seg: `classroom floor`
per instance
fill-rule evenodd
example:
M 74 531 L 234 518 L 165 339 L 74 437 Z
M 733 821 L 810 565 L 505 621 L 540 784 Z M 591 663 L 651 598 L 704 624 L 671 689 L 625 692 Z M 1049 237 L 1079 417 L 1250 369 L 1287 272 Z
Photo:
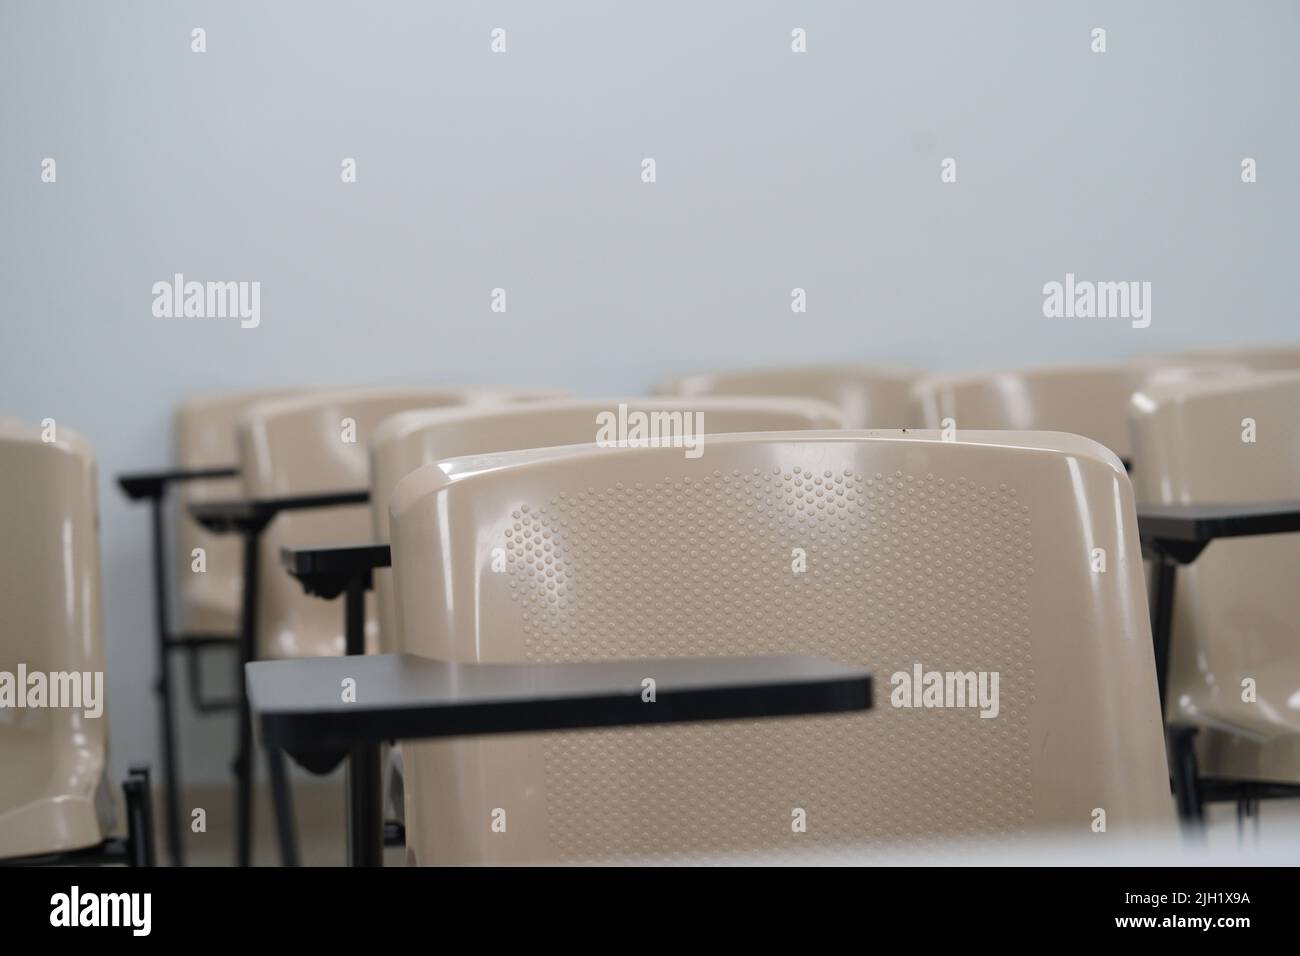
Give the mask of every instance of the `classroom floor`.
M 294 809 L 302 864 L 306 866 L 340 866 L 346 863 L 344 779 L 340 776 L 316 781 L 293 780 Z M 186 833 L 187 866 L 228 866 L 233 864 L 235 849 L 235 829 L 232 794 L 229 788 L 212 787 L 187 791 L 184 803 L 190 807 L 203 807 L 208 812 L 206 833 Z M 255 866 L 279 866 L 281 861 L 269 789 L 260 786 L 255 792 L 253 858 Z M 159 864 L 167 864 L 159 795 L 155 795 Z M 385 866 L 404 866 L 404 848 L 394 847 L 385 849 Z

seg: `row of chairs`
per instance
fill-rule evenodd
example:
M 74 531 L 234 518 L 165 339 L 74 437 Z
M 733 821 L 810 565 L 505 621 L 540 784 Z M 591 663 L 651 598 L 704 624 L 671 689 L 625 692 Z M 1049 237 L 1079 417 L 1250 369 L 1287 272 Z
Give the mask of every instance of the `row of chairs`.
M 366 650 L 397 650 L 450 661 L 528 661 L 809 652 L 873 668 L 879 680 L 915 669 L 999 674 L 998 716 L 897 705 L 858 716 L 487 738 L 401 746 L 389 779 L 412 862 L 510 862 L 820 846 L 850 840 L 892 840 L 1094 827 L 1099 808 L 1117 833 L 1169 826 L 1172 812 L 1135 505 L 1300 498 L 1300 371 L 1300 352 L 1240 350 L 1071 369 L 941 377 L 859 367 L 714 374 L 667 382 L 651 397 L 580 401 L 549 392 L 454 389 L 304 389 L 193 400 L 177 413 L 178 471 L 123 486 L 154 504 L 156 522 L 168 487 L 175 490 L 177 560 L 157 556 L 160 656 L 225 643 L 244 659 L 342 655 L 361 628 Z M 1294 537 L 1222 541 L 1181 573 L 1168 691 L 1169 723 L 1195 729 L 1192 776 L 1275 786 L 1300 783 L 1294 697 L 1299 686 L 1295 604 L 1284 578 L 1297 564 Z M 281 549 L 391 541 L 391 569 L 372 568 L 374 591 L 350 613 L 305 593 L 280 563 Z M 23 826 L 33 807 L 68 806 L 65 775 L 38 773 L 32 793 L 0 793 L 0 857 L 74 849 L 104 829 Z M 694 458 L 676 446 L 594 445 L 597 416 L 617 409 L 704 420 L 706 452 Z M 21 591 L 32 571 L 50 576 L 32 602 L 98 577 L 96 547 L 78 564 L 10 558 L 2 587 Z M 239 539 L 193 521 L 190 513 L 229 496 L 285 503 Z M 57 662 L 56 645 L 100 646 L 45 612 L 15 660 Z M 161 661 L 170 850 L 181 859 L 171 687 Z M 4 435 L 3 452 L 87 463 L 89 451 L 65 435 L 50 444 L 15 426 Z M 228 702 L 241 709 L 241 862 L 248 862 L 252 741 L 245 700 Z M 296 859 L 287 780 L 278 754 L 269 754 L 285 861 Z M 73 738 L 103 759 L 102 722 L 99 737 L 52 726 L 22 739 L 56 754 Z M 25 475 L 7 490 L 17 500 L 38 496 L 69 525 L 59 484 Z M 11 529 L 38 556 L 57 536 L 52 523 Z M 182 631 L 168 629 L 166 566 L 175 570 Z M 511 807 L 506 833 L 484 825 L 492 809 Z M 789 826 L 792 808 L 804 808 L 816 823 L 803 832 Z

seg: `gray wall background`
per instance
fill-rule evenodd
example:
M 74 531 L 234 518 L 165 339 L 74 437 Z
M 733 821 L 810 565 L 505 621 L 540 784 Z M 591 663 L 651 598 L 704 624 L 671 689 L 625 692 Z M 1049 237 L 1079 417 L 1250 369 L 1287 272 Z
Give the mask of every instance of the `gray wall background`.
M 133 759 L 156 759 L 146 510 L 126 503 L 111 480 L 118 471 L 169 462 L 173 405 L 195 391 L 309 380 L 550 384 L 590 394 L 642 391 L 659 377 L 718 365 L 854 359 L 949 369 L 1095 359 L 1222 342 L 1295 341 L 1300 159 L 1300 7 L 1293 3 L 604 3 L 6 2 L 0 8 L 0 409 L 32 420 L 50 416 L 92 439 L 100 459 L 108 677 L 115 774 Z M 1153 282 L 1153 325 L 1142 331 L 1122 321 L 1044 319 L 1041 286 L 1070 270 L 1083 278 Z M 154 319 L 150 285 L 173 275 L 262 282 L 262 326 L 243 331 L 237 321 Z M 184 719 L 184 774 L 190 781 L 226 781 L 233 722 Z M 940 160 L 957 158 L 958 183 L 940 184 Z M 790 313 L 790 289 L 807 289 L 808 314 Z M 508 289 L 508 313 L 489 311 L 490 289 Z M 359 182 L 340 183 L 342 157 L 356 157 Z M 491 28 L 507 29 L 508 53 L 490 53 Z M 808 53 L 790 53 L 792 28 L 808 30 Z M 190 52 L 192 27 L 207 29 L 208 52 Z M 1258 160 L 1259 182 L 1242 184 L 1240 161 Z M 42 158 L 57 159 L 57 184 L 40 182 Z M 656 158 L 658 183 L 640 182 L 640 161 Z M 1108 52 L 1090 52 L 1092 28 L 1107 29 Z

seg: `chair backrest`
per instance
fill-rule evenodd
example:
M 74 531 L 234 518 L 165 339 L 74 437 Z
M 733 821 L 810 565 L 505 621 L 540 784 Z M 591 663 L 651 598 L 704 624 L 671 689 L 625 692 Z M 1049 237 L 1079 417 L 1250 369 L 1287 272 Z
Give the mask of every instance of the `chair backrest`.
M 1201 748 L 1203 773 L 1248 779 L 1300 781 L 1300 592 L 1300 533 L 1216 540 L 1191 564 L 1177 569 L 1174 627 L 1167 705 L 1170 722 L 1206 728 L 1208 738 Z M 1231 504 L 1300 500 L 1300 371 L 1263 373 L 1248 378 L 1154 386 L 1133 397 L 1131 422 L 1138 463 L 1132 477 L 1139 504 Z
M 502 662 L 809 653 L 871 668 L 877 678 L 876 709 L 859 715 L 405 743 L 407 853 L 424 863 L 496 862 L 821 847 L 849 840 L 899 840 L 957 834 L 1008 834 L 1041 826 L 1088 834 L 1103 809 L 1108 834 L 1171 826 L 1172 817 L 1131 487 L 1117 458 L 1087 438 L 1051 433 L 969 433 L 959 442 L 944 442 L 937 432 L 778 432 L 714 437 L 699 460 L 670 448 L 567 447 L 445 461 L 418 469 L 397 484 L 391 508 L 395 576 L 408 650 L 444 660 Z M 1109 556 L 1104 574 L 1093 571 L 1097 548 Z
M 369 488 L 368 444 L 376 426 L 384 419 L 410 409 L 522 401 L 551 397 L 555 393 L 443 387 L 377 388 L 369 387 L 314 392 L 256 403 L 245 410 L 238 427 L 242 489 L 249 497 L 281 497 Z M 369 507 L 362 505 L 283 512 L 263 532 L 260 558 L 257 653 L 262 658 L 338 655 L 344 652 L 343 617 L 339 604 L 306 595 L 280 564 L 280 547 L 328 546 L 370 541 Z M 367 646 L 374 646 L 378 628 L 372 599 L 367 596 Z
M 1151 358 L 1120 363 L 1089 366 L 1050 367 L 975 373 L 941 374 L 923 377 L 913 387 L 912 398 L 922 426 L 941 429 L 950 418 L 958 429 L 1048 430 L 1079 434 L 1104 444 L 1127 462 L 1132 462 L 1127 426 L 1128 402 L 1134 392 L 1154 382 L 1186 380 L 1199 377 L 1248 373 L 1244 367 L 1221 364 L 1185 365 Z
M 1224 346 L 1186 351 L 1172 356 L 1167 360 L 1188 363 L 1226 363 L 1239 365 L 1258 372 L 1300 370 L 1300 346 L 1291 344 L 1268 346 Z
M 230 536 L 210 533 L 189 516 L 189 505 L 197 501 L 238 497 L 242 485 L 238 478 L 179 483 L 175 487 L 175 528 L 177 583 L 182 629 L 188 633 L 237 636 L 242 592 L 242 553 L 237 540 Z M 271 389 L 233 393 L 216 393 L 192 397 L 177 408 L 175 419 L 176 464 L 185 469 L 238 466 L 236 424 L 246 409 L 258 402 L 299 393 L 302 389 Z M 204 573 L 192 573 L 194 549 L 203 549 Z
M 910 420 L 909 389 L 919 373 L 903 369 L 853 365 L 843 366 L 818 366 L 721 371 L 687 376 L 662 383 L 655 388 L 656 394 L 686 397 L 705 395 L 733 395 L 801 397 L 826 401 L 838 406 L 844 415 L 847 428 L 881 428 L 908 427 L 922 423 Z
M 619 416 L 658 415 L 654 433 L 665 438 L 734 432 L 840 428 L 845 424 L 838 408 L 825 402 L 792 398 L 704 397 L 685 399 L 644 397 L 558 400 L 511 406 L 482 406 L 408 411 L 385 421 L 376 429 L 371 447 L 371 507 L 375 542 L 389 542 L 389 504 L 392 490 L 400 479 L 418 467 L 447 458 L 524 449 L 588 443 L 597 440 L 602 428 L 618 421 Z M 390 570 L 375 572 L 375 588 L 379 606 L 380 648 L 389 652 L 401 648 Z M 625 427 L 623 435 L 635 434 Z
M 107 758 L 107 713 L 103 708 L 104 674 L 95 456 L 85 441 L 62 425 L 53 434 L 9 420 L 0 424 L 0 630 L 0 680 L 9 684 L 0 691 L 0 858 L 73 849 L 99 843 L 111 814 L 111 793 L 102 787 Z M 63 694 L 75 691 L 80 684 L 81 702 L 100 712 L 88 716 L 84 706 L 64 706 Z M 44 687 L 45 701 L 32 700 L 34 673 Z M 56 702 L 53 675 L 60 675 Z

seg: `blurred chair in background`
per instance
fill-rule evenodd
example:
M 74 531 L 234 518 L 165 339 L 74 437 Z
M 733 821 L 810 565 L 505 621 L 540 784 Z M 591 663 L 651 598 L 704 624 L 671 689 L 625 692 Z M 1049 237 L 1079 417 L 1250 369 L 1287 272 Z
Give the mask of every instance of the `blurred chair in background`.
M 242 531 L 244 541 L 241 660 L 343 655 L 345 648 L 343 621 L 328 605 L 306 595 L 282 568 L 279 557 L 282 546 L 302 547 L 369 539 L 367 447 L 377 423 L 395 414 L 418 408 L 504 403 L 554 397 L 555 392 L 433 387 L 381 388 L 325 390 L 259 402 L 246 409 L 238 424 L 239 468 L 243 500 L 231 503 L 236 516 L 254 502 L 254 525 L 214 522 L 213 526 Z M 251 861 L 252 737 L 246 694 L 241 693 L 238 772 L 238 862 L 245 866 Z M 283 860 L 292 865 L 297 859 L 288 782 L 281 752 L 267 751 Z M 364 629 L 369 645 L 378 638 L 373 604 L 367 604 Z
M 243 583 L 241 557 L 235 543 L 209 534 L 190 518 L 188 508 L 194 501 L 236 493 L 238 487 L 235 424 L 242 411 L 257 401 L 293 392 L 284 388 L 234 393 L 214 393 L 193 398 L 179 405 L 175 418 L 176 467 L 150 472 L 137 472 L 118 475 L 119 486 L 133 500 L 148 501 L 151 507 L 152 559 L 155 618 L 156 692 L 159 697 L 164 796 L 164 820 L 171 865 L 185 865 L 185 850 L 181 814 L 174 697 L 170 661 L 171 651 L 185 653 L 191 702 L 200 714 L 234 710 L 236 701 L 211 699 L 203 692 L 199 655 L 208 648 L 238 650 L 239 609 Z M 175 519 L 174 532 L 176 572 L 169 575 L 163 501 L 174 488 Z M 171 595 L 173 581 L 181 603 L 181 630 L 173 630 Z
M 1272 371 L 1300 370 L 1300 346 L 1292 345 L 1270 346 L 1224 346 L 1180 352 L 1165 356 L 1165 360 L 1192 363 L 1225 363 L 1243 366 L 1253 371 L 1265 372 Z
M 919 373 L 902 369 L 852 365 L 842 366 L 815 366 L 721 371 L 687 376 L 661 383 L 654 390 L 657 395 L 685 397 L 712 395 L 783 396 L 824 400 L 838 406 L 844 414 L 846 428 L 884 428 L 907 427 L 921 424 L 910 420 L 909 389 Z
M 237 643 L 242 591 L 242 556 L 237 542 L 227 536 L 213 535 L 189 516 L 189 505 L 196 501 L 233 498 L 240 493 L 241 481 L 237 475 L 226 478 L 200 479 L 178 482 L 174 496 L 176 529 L 176 567 L 190 570 L 196 549 L 202 549 L 207 564 L 205 573 L 180 573 L 177 580 L 182 638 L 191 634 L 225 637 L 232 646 Z M 227 468 L 238 470 L 237 423 L 246 410 L 256 403 L 308 392 L 306 388 L 206 394 L 185 401 L 178 407 L 175 418 L 176 466 L 182 472 Z
M 1128 465 L 1133 464 L 1127 426 L 1128 403 L 1133 393 L 1151 383 L 1230 374 L 1246 374 L 1248 369 L 1227 363 L 1195 365 L 1152 359 L 1091 366 L 1070 366 L 928 375 L 913 386 L 914 415 L 926 428 L 942 428 L 951 419 L 959 436 L 964 429 L 1050 430 L 1082 435 L 1106 445 Z
M 1173 588 L 1174 562 L 1166 555 L 1161 569 L 1173 591 L 1172 628 L 1165 703 L 1175 774 L 1185 815 L 1197 821 L 1207 800 L 1236 799 L 1244 812 L 1261 796 L 1300 796 L 1300 534 L 1266 534 L 1215 540 L 1177 568 L 1177 588 Z M 1150 385 L 1133 397 L 1130 421 L 1137 464 L 1132 475 L 1138 505 L 1185 506 L 1287 504 L 1296 511 L 1300 501 L 1300 371 Z

